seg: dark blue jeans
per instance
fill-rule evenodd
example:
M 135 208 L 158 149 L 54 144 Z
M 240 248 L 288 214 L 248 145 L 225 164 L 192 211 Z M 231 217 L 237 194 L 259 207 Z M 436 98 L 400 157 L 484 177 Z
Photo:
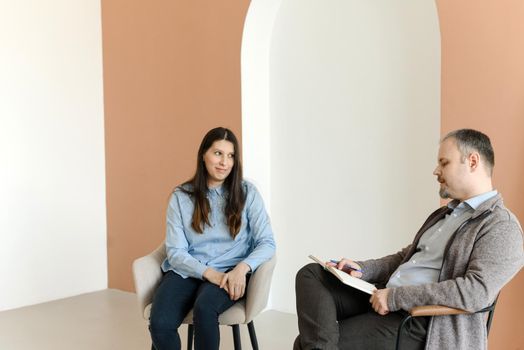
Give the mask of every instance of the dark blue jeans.
M 181 350 L 181 344 L 178 329 L 188 312 L 193 308 L 193 321 L 195 333 L 195 350 L 211 350 L 219 348 L 220 338 L 218 318 L 220 314 L 233 305 L 235 301 L 230 300 L 229 296 L 224 290 L 209 282 L 191 278 L 183 278 L 174 272 L 170 271 L 165 273 L 160 284 L 157 289 L 153 301 L 149 327 L 154 349 L 159 350 Z

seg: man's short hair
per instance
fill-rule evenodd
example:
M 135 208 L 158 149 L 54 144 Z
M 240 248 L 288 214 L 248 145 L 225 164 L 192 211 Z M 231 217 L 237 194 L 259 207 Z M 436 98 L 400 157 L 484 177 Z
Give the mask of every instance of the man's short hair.
M 442 140 L 443 141 L 451 138 L 455 139 L 458 148 L 462 156 L 463 161 L 474 151 L 478 152 L 486 165 L 489 175 L 492 175 L 495 163 L 494 156 L 494 152 L 489 137 L 483 133 L 479 131 L 471 129 L 459 129 L 448 133 Z

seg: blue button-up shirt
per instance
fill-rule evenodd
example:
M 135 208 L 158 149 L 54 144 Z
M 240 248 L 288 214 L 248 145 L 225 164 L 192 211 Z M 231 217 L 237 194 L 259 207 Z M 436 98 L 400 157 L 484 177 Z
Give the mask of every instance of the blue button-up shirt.
M 448 207 L 453 211 L 427 230 L 421 237 L 417 246 L 417 252 L 412 256 L 410 260 L 399 266 L 396 271 L 392 274 L 386 286 L 390 288 L 408 285 L 416 285 L 437 282 L 439 277 L 445 250 L 447 243 L 455 231 L 459 228 L 461 224 L 470 219 L 474 211 L 480 204 L 496 195 L 498 191 L 494 190 L 466 200 L 457 204 L 456 201 L 448 203 Z
M 202 279 L 203 272 L 210 267 L 218 271 L 224 272 L 242 262 L 247 263 L 253 272 L 262 263 L 270 259 L 275 254 L 275 244 L 269 218 L 265 210 L 262 198 L 253 184 L 245 181 L 242 183 L 246 198 L 245 206 L 242 213 L 242 222 L 240 230 L 234 240 L 231 236 L 224 211 L 226 203 L 227 193 L 222 186 L 210 189 L 207 195 L 210 205 L 209 221 L 211 225 L 205 225 L 203 233 L 197 233 L 191 226 L 194 207 L 193 198 L 178 187 L 171 195 L 167 212 L 167 230 L 165 243 L 167 256 L 162 265 L 162 271 L 172 270 L 184 278 L 189 277 Z

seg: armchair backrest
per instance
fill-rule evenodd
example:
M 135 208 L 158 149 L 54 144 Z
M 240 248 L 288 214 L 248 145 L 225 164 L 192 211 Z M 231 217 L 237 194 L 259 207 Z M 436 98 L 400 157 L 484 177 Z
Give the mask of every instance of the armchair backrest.
M 162 278 L 161 265 L 166 256 L 165 247 L 164 242 L 152 252 L 147 255 L 137 259 L 133 263 L 133 268 L 132 266 L 136 294 L 138 300 L 139 310 L 143 318 L 148 319 L 148 315 L 145 314 L 145 310 L 148 305 L 152 303 L 154 292 Z

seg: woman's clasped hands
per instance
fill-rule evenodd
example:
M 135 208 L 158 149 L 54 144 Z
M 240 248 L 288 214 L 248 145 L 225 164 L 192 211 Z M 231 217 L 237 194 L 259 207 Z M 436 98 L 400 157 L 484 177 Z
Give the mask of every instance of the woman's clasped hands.
M 209 268 L 205 271 L 203 277 L 210 282 L 217 285 L 228 293 L 231 300 L 237 300 L 243 297 L 245 293 L 246 287 L 246 277 L 247 273 L 251 270 L 249 266 L 245 262 L 241 262 L 233 269 L 227 272 L 220 272 L 213 269 Z
M 249 265 L 243 262 L 241 262 L 232 270 L 224 274 L 224 275 L 219 286 L 227 291 L 229 295 L 231 300 L 237 300 L 244 296 L 246 287 L 246 276 L 250 269 Z

